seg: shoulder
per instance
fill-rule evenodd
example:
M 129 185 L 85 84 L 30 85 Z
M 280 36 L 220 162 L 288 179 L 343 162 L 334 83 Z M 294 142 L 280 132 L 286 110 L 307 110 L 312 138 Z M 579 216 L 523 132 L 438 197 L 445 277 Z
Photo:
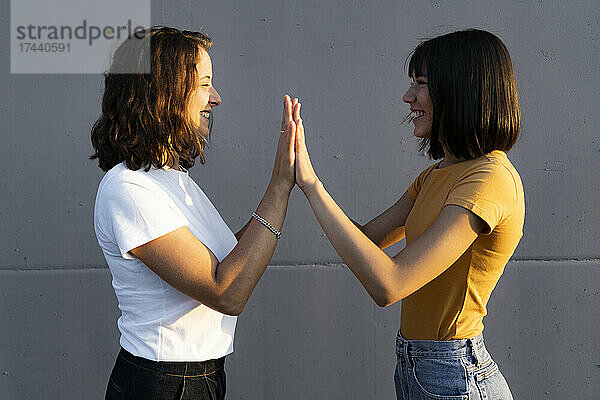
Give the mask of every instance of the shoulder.
M 97 198 L 107 197 L 111 197 L 115 195 L 124 195 L 131 192 L 131 188 L 143 188 L 151 190 L 155 190 L 159 189 L 159 186 L 154 178 L 153 169 L 146 173 L 143 169 L 137 170 L 130 170 L 122 162 L 106 172 L 99 185 Z
M 487 223 L 491 232 L 495 226 L 517 212 L 517 207 L 522 210 L 523 196 L 523 191 L 519 175 L 503 152 L 495 151 L 464 164 L 463 169 L 459 171 L 457 179 L 453 183 L 445 203 L 461 206 L 473 212 Z
M 146 172 L 142 169 L 138 170 L 130 170 L 124 165 L 117 165 L 107 172 L 101 181 L 99 185 L 94 205 L 95 217 L 100 217 L 108 215 L 120 215 L 131 211 L 134 209 L 140 209 L 165 205 L 170 207 L 172 202 L 160 180 L 155 177 L 157 170 Z
M 161 171 L 154 169 L 147 172 L 143 169 L 137 170 L 130 170 L 122 163 L 114 167 L 106 173 L 100 183 L 94 206 L 94 221 L 102 230 L 109 231 L 110 226 L 122 229 L 134 227 L 150 227 L 170 225 L 172 221 L 179 221 L 179 215 L 173 202 L 160 178 Z M 149 233 L 153 230 L 149 228 Z
M 498 187 L 505 189 L 511 188 L 517 191 L 522 191 L 522 184 L 519 174 L 504 152 L 497 150 L 470 161 L 458 175 L 457 183 L 466 180 L 472 180 L 481 181 L 481 183 Z

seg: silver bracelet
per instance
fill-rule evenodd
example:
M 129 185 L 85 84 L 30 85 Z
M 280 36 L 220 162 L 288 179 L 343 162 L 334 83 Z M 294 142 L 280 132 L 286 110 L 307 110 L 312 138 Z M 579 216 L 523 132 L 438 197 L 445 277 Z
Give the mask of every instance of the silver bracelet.
M 271 231 L 275 236 L 278 240 L 282 237 L 282 233 L 276 229 L 266 220 L 255 213 L 254 212 L 251 216 L 257 220 Z

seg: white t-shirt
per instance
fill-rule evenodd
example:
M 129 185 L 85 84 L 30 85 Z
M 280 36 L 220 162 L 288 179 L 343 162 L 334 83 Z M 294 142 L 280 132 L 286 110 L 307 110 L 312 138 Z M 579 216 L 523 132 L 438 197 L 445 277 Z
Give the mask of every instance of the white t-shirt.
M 118 326 L 121 333 L 120 344 L 124 349 L 137 356 L 156 361 L 201 361 L 223 357 L 233 351 L 233 339 L 237 318 L 213 310 L 173 288 L 128 251 L 184 226 L 199 240 L 211 250 L 220 262 L 238 242 L 208 198 L 187 173 L 168 168 L 132 171 L 123 162 L 109 170 L 100 182 L 95 202 L 94 225 L 97 238 L 113 277 L 112 282 L 122 314 L 118 321 Z

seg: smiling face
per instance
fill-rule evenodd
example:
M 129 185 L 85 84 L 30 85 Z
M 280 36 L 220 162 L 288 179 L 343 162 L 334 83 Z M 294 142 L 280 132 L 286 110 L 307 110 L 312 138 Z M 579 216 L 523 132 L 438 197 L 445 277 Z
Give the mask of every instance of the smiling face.
M 433 118 L 433 104 L 429 93 L 427 77 L 425 76 L 414 76 L 413 74 L 412 79 L 413 81 L 403 97 L 403 101 L 410 105 L 412 122 L 415 126 L 414 131 L 414 136 L 421 138 L 429 138 L 431 133 Z
M 209 54 L 202 48 L 199 53 L 199 59 L 196 65 L 198 80 L 198 85 L 191 93 L 188 107 L 188 111 L 192 120 L 197 127 L 200 135 L 206 138 L 209 133 L 209 122 L 210 114 L 222 101 L 219 94 L 212 84 L 212 63 Z

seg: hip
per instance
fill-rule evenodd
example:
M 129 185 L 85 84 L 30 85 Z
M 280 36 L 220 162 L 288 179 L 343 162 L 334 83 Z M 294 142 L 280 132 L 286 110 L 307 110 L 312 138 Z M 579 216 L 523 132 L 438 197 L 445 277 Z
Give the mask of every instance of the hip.
M 153 400 L 176 399 L 224 399 L 226 387 L 226 382 L 224 366 L 225 362 L 225 356 L 219 359 L 196 362 L 171 362 L 155 361 L 135 356 L 121 348 L 116 360 L 109 379 L 105 399 L 136 399 Z
M 512 395 L 505 379 L 486 348 L 481 334 L 471 339 L 464 339 L 444 341 L 416 340 L 406 340 L 398 333 L 396 344 L 397 365 L 395 373 L 397 400 L 409 399 L 466 400 L 481 400 L 485 399 L 512 400 Z

